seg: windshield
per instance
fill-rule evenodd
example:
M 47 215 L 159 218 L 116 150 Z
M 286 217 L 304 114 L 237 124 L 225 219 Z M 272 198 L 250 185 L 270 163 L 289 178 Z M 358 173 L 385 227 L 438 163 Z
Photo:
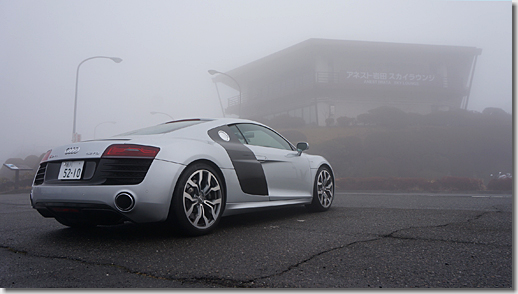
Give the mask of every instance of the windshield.
M 166 123 L 154 126 L 149 127 L 128 132 L 114 136 L 115 137 L 127 136 L 134 135 L 147 135 L 162 134 L 167 133 L 183 128 L 201 123 L 208 121 L 208 120 L 192 119 L 194 120 L 187 120 L 173 121 Z

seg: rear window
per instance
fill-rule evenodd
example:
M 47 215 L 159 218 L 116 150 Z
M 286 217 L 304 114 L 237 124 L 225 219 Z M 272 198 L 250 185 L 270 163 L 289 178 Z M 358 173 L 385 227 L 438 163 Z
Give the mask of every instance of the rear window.
M 188 120 L 174 121 L 158 125 L 145 128 L 132 131 L 117 135 L 115 137 L 129 136 L 134 135 L 147 135 L 162 134 L 167 133 L 183 128 L 201 123 L 205 122 L 210 120 L 203 120 L 198 119 L 194 120 Z

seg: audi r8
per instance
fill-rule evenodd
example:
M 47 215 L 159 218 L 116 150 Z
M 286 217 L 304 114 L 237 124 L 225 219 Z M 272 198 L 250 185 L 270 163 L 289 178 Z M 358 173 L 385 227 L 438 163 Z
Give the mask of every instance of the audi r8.
M 310 211 L 327 211 L 334 199 L 334 176 L 330 163 L 320 156 L 305 153 L 309 146 L 305 141 L 294 145 L 276 131 L 261 123 L 240 119 L 223 118 L 219 119 L 193 119 L 173 121 L 129 132 L 106 139 L 79 142 L 51 149 L 44 156 L 35 177 L 30 197 L 32 207 L 45 217 L 55 218 L 61 224 L 72 227 L 82 227 L 120 224 L 126 221 L 138 223 L 165 222 L 188 235 L 203 235 L 214 229 L 223 216 L 265 208 L 292 205 L 305 205 Z

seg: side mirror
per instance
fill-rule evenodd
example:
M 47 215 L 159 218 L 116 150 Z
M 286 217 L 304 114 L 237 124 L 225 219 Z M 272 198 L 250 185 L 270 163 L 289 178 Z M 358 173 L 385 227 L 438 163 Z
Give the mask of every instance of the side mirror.
M 300 156 L 302 152 L 309 149 L 309 144 L 306 142 L 298 142 L 296 148 L 297 146 L 297 151 L 299 156 Z

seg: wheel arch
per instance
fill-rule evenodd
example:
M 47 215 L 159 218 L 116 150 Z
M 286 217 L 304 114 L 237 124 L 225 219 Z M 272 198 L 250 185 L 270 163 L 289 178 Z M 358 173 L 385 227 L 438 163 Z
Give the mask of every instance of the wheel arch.
M 222 171 L 218 165 L 212 161 L 207 159 L 197 159 L 192 162 L 185 167 L 184 171 L 182 171 L 182 175 L 185 170 L 188 167 L 195 164 L 201 163 L 206 164 L 212 167 L 218 174 L 221 178 L 224 190 L 225 196 L 226 196 L 227 187 L 226 186 L 226 181 Z M 176 186 L 177 182 L 175 185 L 175 189 L 176 187 Z
M 206 164 L 212 167 L 218 174 L 218 175 L 221 179 L 222 183 L 221 183 L 223 187 L 224 197 L 227 198 L 227 187 L 226 180 L 224 176 L 222 171 L 217 164 L 210 160 L 202 158 L 194 160 L 193 161 L 186 165 L 185 166 L 173 185 L 169 206 L 168 219 L 171 217 L 172 211 L 173 202 L 174 194 L 177 189 L 180 180 L 183 176 L 190 166 L 201 163 L 202 164 Z M 222 207 L 222 212 L 220 213 L 223 213 L 226 205 Z
M 320 168 L 324 167 L 328 168 L 331 172 L 331 174 L 334 180 L 335 178 L 334 172 L 330 164 L 326 162 L 324 163 L 323 163 L 318 167 L 317 172 Z

